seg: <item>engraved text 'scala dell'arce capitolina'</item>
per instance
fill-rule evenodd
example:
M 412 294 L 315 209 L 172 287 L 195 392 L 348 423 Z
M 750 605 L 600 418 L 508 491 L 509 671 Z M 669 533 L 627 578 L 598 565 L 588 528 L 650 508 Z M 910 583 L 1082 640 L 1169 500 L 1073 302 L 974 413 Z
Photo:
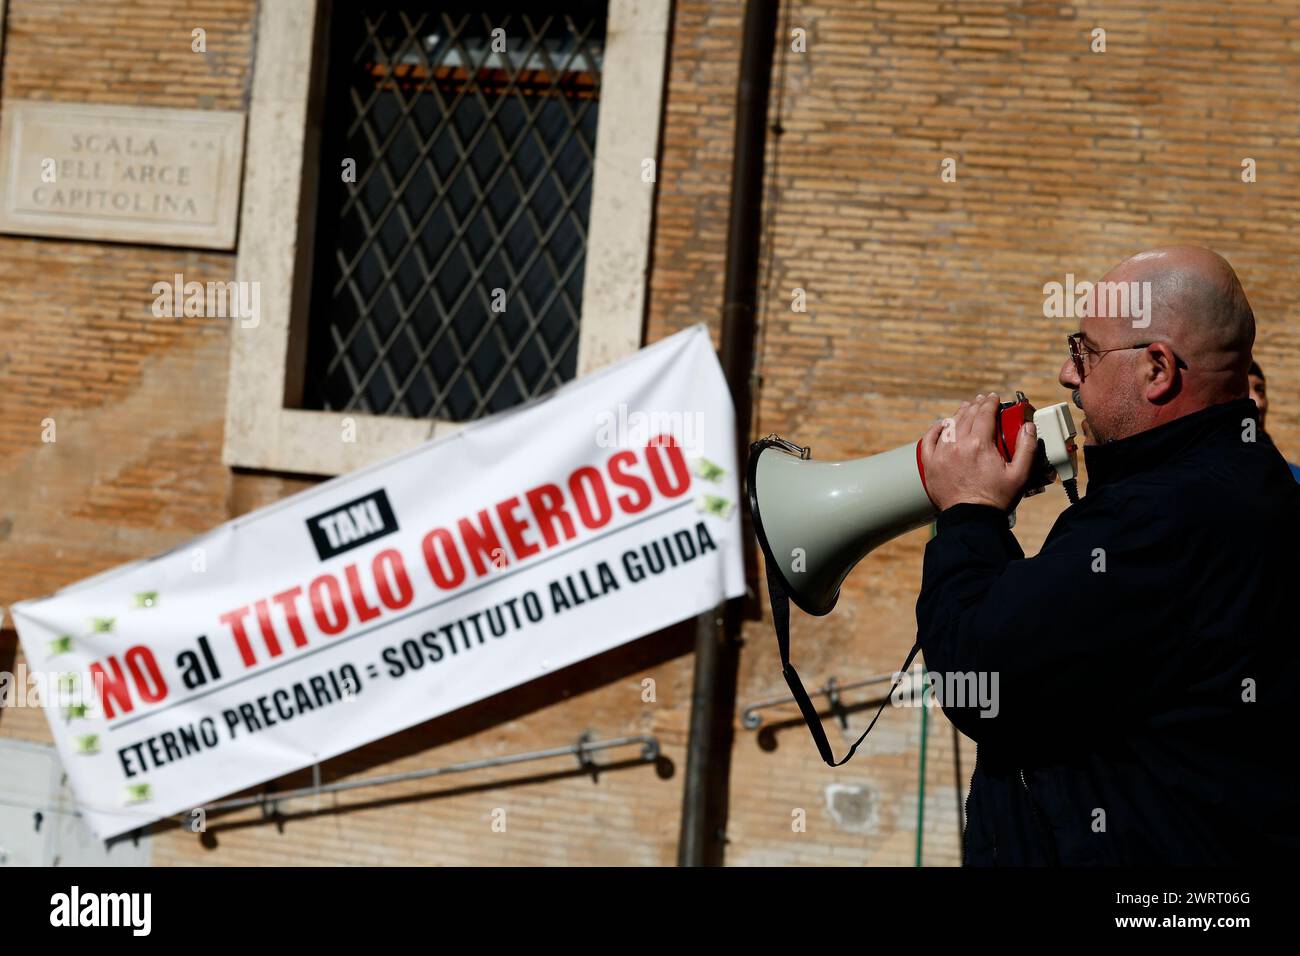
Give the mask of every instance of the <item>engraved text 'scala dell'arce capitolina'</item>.
M 117 241 L 230 250 L 235 246 L 245 118 L 242 112 L 173 109 L 19 100 L 0 103 L 0 233 Z

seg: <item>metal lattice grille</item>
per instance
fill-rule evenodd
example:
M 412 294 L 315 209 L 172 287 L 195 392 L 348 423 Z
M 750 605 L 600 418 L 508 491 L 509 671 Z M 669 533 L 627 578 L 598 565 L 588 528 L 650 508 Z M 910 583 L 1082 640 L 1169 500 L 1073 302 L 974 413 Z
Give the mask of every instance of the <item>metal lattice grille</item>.
M 496 412 L 548 391 L 575 375 L 605 20 L 605 2 L 529 3 L 523 13 L 479 3 L 338 3 L 333 14 L 322 155 L 316 262 L 308 345 L 306 403 L 312 407 L 463 421 Z

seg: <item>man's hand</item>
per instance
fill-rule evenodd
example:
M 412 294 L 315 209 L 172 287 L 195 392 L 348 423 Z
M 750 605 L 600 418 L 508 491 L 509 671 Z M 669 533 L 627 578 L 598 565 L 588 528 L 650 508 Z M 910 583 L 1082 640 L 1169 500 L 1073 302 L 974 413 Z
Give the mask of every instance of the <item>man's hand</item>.
M 1037 444 L 1036 429 L 1032 422 L 1026 422 L 1018 439 L 1012 461 L 1008 463 L 997 449 L 994 436 L 999 399 L 996 393 L 977 396 L 974 402 L 964 402 L 951 418 L 935 423 L 926 433 L 920 446 L 926 488 L 933 503 L 941 511 L 962 502 L 990 505 L 1002 511 L 1010 511 L 1018 502 L 1029 478 Z

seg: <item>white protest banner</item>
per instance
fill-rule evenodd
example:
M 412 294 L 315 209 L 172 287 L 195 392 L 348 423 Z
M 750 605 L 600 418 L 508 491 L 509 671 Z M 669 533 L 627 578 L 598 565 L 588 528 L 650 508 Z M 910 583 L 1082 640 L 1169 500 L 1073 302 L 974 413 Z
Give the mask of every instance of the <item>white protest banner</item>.
M 697 325 L 523 407 L 472 424 L 452 435 L 261 509 L 153 559 L 136 562 L 11 609 L 70 783 L 94 834 L 106 839 L 332 757 L 691 617 L 744 590 L 733 407 L 706 329 Z

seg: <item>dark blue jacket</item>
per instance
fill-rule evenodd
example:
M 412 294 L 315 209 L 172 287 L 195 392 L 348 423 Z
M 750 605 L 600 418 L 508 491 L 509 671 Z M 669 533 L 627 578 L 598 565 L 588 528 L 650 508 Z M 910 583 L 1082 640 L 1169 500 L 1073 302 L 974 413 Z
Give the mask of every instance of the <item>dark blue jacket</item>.
M 996 716 L 982 718 L 977 698 L 941 700 L 950 719 L 979 746 L 967 807 L 966 865 L 1226 864 L 1288 859 L 1300 848 L 1300 801 L 1293 783 L 1300 684 L 1300 637 L 1295 606 L 1300 590 L 1300 489 L 1278 451 L 1259 436 L 1255 404 L 1245 398 L 1206 409 L 1123 440 L 1084 449 L 1089 479 L 1086 496 L 1061 514 L 1037 556 L 1025 558 L 1000 511 L 967 503 L 944 510 L 927 548 L 917 618 L 926 667 L 940 675 L 985 675 L 986 688 L 996 688 Z

